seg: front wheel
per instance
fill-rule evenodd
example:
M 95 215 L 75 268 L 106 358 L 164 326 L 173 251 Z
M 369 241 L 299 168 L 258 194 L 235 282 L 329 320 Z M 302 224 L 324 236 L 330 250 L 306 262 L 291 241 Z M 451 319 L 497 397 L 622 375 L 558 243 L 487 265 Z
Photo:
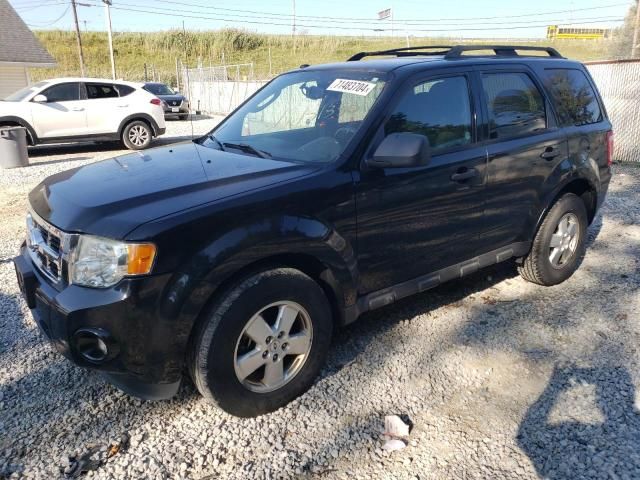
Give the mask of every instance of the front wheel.
M 153 133 L 150 126 L 145 122 L 141 120 L 136 120 L 126 125 L 122 132 L 121 139 L 126 148 L 133 150 L 139 150 L 147 148 L 152 141 Z
M 574 194 L 569 193 L 562 196 L 552 207 L 545 218 L 536 235 L 530 252 L 524 259 L 522 264 L 518 269 L 520 274 L 525 280 L 542 285 L 549 286 L 558 284 L 569 278 L 579 266 L 585 253 L 586 247 L 586 235 L 588 223 L 587 211 L 582 200 Z
M 198 327 L 190 348 L 190 368 L 195 385 L 203 396 L 227 412 L 242 417 L 252 417 L 278 409 L 308 389 L 322 366 L 330 344 L 332 329 L 331 311 L 324 292 L 316 282 L 298 270 L 287 268 L 279 268 L 258 273 L 240 282 L 212 307 Z

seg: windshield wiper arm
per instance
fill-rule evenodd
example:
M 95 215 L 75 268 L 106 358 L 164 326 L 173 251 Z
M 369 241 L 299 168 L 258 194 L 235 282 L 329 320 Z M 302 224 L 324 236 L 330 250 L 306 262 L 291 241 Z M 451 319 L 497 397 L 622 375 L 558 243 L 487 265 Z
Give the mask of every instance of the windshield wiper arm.
M 208 134 L 207 137 L 216 143 L 219 147 L 221 151 L 225 151 L 225 149 L 223 143 L 218 140 L 213 134 Z
M 260 150 L 246 143 L 235 143 L 225 142 L 222 144 L 226 147 L 233 148 L 249 153 L 250 153 L 262 158 L 272 158 L 272 155 L 268 152 Z

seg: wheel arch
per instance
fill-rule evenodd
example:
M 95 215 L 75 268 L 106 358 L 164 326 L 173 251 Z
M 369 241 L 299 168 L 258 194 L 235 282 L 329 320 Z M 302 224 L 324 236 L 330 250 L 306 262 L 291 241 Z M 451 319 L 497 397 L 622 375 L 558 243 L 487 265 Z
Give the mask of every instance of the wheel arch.
M 152 131 L 154 137 L 159 136 L 159 127 L 156 122 L 151 115 L 144 113 L 136 113 L 128 116 L 123 119 L 120 123 L 118 130 L 118 137 L 121 138 L 124 130 L 127 125 L 135 121 L 143 121 L 149 125 Z
M 593 221 L 597 210 L 597 206 L 598 190 L 592 181 L 582 177 L 577 178 L 572 178 L 560 186 L 550 194 L 544 203 L 545 207 L 538 217 L 533 234 L 539 229 L 547 214 L 556 202 L 564 195 L 568 193 L 572 193 L 578 196 L 583 202 L 587 211 L 587 215 L 589 224 Z
M 347 323 L 347 310 L 355 304 L 357 295 L 356 285 L 357 275 L 353 250 L 346 240 L 319 220 L 287 216 L 261 220 L 254 224 L 233 229 L 209 242 L 180 262 L 180 268 L 172 274 L 164 288 L 159 301 L 159 315 L 177 325 L 185 351 L 205 312 L 231 288 L 243 279 L 261 270 L 285 267 L 295 268 L 316 281 L 323 290 L 331 308 L 334 325 L 338 326 Z
M 14 116 L 0 116 L 0 125 L 10 125 L 19 126 L 23 127 L 27 129 L 27 140 L 30 145 L 34 145 L 38 142 L 38 138 L 34 128 L 27 121 L 20 117 Z

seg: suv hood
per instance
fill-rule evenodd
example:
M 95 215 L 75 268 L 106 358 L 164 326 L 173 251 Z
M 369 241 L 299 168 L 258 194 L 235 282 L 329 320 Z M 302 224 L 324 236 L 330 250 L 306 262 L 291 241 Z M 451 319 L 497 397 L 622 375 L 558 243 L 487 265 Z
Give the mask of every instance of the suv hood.
M 123 238 L 136 227 L 163 216 L 308 174 L 319 167 L 220 151 L 190 142 L 120 156 L 57 174 L 47 178 L 29 193 L 30 205 L 38 215 L 60 229 L 70 232 L 81 232 L 113 238 Z

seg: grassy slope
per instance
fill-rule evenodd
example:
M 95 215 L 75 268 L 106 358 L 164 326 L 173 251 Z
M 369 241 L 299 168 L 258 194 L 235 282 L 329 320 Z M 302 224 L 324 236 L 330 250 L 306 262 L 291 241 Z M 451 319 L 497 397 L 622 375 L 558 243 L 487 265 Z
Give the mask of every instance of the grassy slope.
M 221 64 L 222 54 L 226 64 L 254 62 L 256 77 L 265 78 L 269 76 L 269 49 L 271 49 L 272 66 L 271 71 L 275 74 L 305 63 L 313 64 L 343 60 L 355 52 L 366 50 L 375 50 L 407 46 L 404 38 L 340 37 L 330 36 L 299 36 L 294 40 L 291 36 L 254 34 L 238 30 L 188 32 L 172 31 L 145 33 L 115 33 L 114 38 L 118 76 L 129 80 L 144 80 L 144 63 L 155 68 L 157 74 L 162 81 L 175 82 L 175 62 L 177 57 L 186 64 L 193 66 L 200 60 L 204 66 Z M 32 69 L 31 74 L 33 80 L 63 76 L 80 75 L 74 32 L 54 30 L 50 31 L 36 31 L 36 35 L 58 62 L 58 67 L 53 69 Z M 110 77 L 110 69 L 106 32 L 88 32 L 83 34 L 84 52 L 88 75 L 95 77 Z M 550 45 L 559 49 L 565 56 L 581 60 L 603 59 L 607 57 L 608 41 L 550 41 L 528 42 L 534 45 Z M 450 44 L 459 42 L 455 40 L 427 38 L 411 38 L 411 45 Z

